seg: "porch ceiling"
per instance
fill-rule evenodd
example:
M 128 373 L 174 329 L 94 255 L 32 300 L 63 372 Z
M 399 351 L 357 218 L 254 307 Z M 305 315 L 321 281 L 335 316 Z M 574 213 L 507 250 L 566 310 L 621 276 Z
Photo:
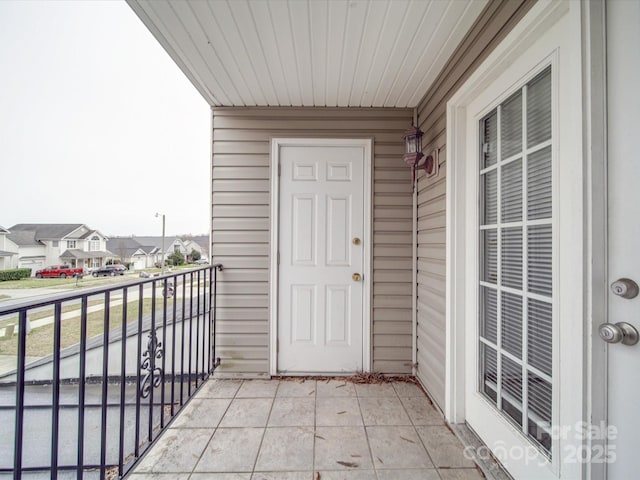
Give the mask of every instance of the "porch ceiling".
M 188 2 L 180 0 L 127 0 L 128 3 L 204 97 L 213 106 L 296 106 L 415 107 L 432 84 L 447 60 L 489 0 L 205 0 Z

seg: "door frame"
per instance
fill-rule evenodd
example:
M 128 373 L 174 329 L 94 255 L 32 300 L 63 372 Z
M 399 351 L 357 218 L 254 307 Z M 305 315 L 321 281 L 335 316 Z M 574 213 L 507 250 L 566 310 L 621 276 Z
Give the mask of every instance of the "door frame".
M 373 248 L 372 219 L 373 140 L 369 138 L 321 138 L 299 137 L 274 137 L 270 139 L 271 144 L 270 167 L 270 200 L 271 204 L 270 213 L 270 244 L 269 333 L 270 337 L 269 346 L 269 371 L 272 376 L 278 375 L 278 353 L 277 348 L 279 312 L 278 306 L 279 290 L 279 264 L 278 266 L 280 207 L 280 147 L 295 146 L 324 147 L 341 146 L 363 147 L 364 155 L 363 178 L 364 233 L 362 241 L 363 247 L 363 276 L 362 280 L 363 292 L 363 326 L 362 359 L 363 371 L 367 372 L 371 371 L 372 356 L 371 351 L 372 319 L 371 304 L 373 282 L 372 257 Z
M 558 441 L 554 444 L 552 472 L 562 478 L 600 478 L 601 466 L 580 462 L 561 464 L 568 450 L 591 449 L 590 439 L 576 438 L 576 426 L 580 421 L 595 425 L 603 416 L 601 393 L 604 370 L 593 344 L 594 318 L 602 308 L 601 288 L 602 282 L 602 231 L 606 209 L 601 202 L 606 175 L 601 175 L 606 163 L 603 152 L 606 141 L 603 124 L 604 59 L 603 6 L 601 2 L 587 3 L 539 0 L 453 96 L 447 105 L 447 168 L 446 343 L 447 350 L 445 416 L 451 423 L 464 423 L 466 419 L 465 397 L 474 393 L 466 391 L 465 381 L 469 362 L 465 351 L 469 341 L 465 336 L 467 318 L 477 310 L 477 305 L 470 301 L 470 282 L 465 266 L 466 255 L 476 250 L 475 241 L 476 235 L 470 232 L 466 220 L 465 206 L 469 172 L 465 170 L 465 158 L 469 147 L 467 143 L 468 131 L 468 105 L 512 64 L 564 14 L 568 15 L 574 40 L 573 49 L 581 52 L 570 61 L 575 62 L 571 77 L 577 87 L 569 95 L 576 124 L 571 135 L 570 160 L 560 167 L 555 166 L 554 181 L 558 178 L 567 180 L 569 168 L 577 181 L 563 184 L 563 189 L 571 191 L 576 214 L 571 221 L 571 235 L 576 251 L 571 251 L 571 241 L 556 238 L 556 262 L 566 271 L 568 264 L 576 264 L 576 285 L 560 293 L 554 287 L 554 318 L 562 317 L 565 324 L 556 333 L 560 342 L 571 331 L 581 339 L 574 348 L 554 348 L 555 363 L 565 366 L 563 370 L 554 370 L 554 399 L 561 399 L 552 416 L 554 424 L 567 425 L 571 428 L 568 438 L 560 434 L 563 452 L 558 451 Z M 563 386 L 569 364 L 579 387 L 575 392 Z M 569 307 L 556 308 L 559 294 L 568 299 Z M 582 312 L 582 316 L 565 321 L 571 309 Z M 511 471 L 517 477 L 525 472 Z M 554 219 L 554 229 L 559 225 Z

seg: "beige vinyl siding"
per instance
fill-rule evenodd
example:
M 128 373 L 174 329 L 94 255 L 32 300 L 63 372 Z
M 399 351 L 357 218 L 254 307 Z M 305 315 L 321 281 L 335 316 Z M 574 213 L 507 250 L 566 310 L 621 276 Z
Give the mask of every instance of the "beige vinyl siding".
M 212 259 L 225 265 L 220 275 L 217 346 L 222 363 L 218 373 L 224 375 L 269 375 L 270 161 L 270 139 L 279 137 L 373 138 L 373 213 L 372 354 L 374 371 L 388 373 L 410 373 L 412 356 L 411 290 L 412 272 L 412 199 L 409 170 L 402 160 L 403 149 L 402 132 L 411 125 L 412 109 L 338 108 L 213 108 L 212 202 Z
M 417 376 L 439 406 L 443 408 L 445 399 L 445 372 L 446 306 L 445 302 L 446 284 L 445 270 L 446 266 L 446 103 L 456 91 L 531 7 L 536 2 L 524 0 L 497 0 L 489 3 L 467 35 L 451 57 L 418 107 L 419 127 L 424 132 L 423 143 L 425 153 L 437 148 L 439 155 L 439 172 L 437 176 L 427 177 L 422 173 L 418 180 L 418 209 L 417 334 Z

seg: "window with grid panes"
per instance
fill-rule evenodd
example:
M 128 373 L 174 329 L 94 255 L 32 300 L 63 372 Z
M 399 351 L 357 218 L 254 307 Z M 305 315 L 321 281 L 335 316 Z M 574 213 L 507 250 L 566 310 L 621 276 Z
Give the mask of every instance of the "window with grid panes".
M 550 456 L 551 448 L 552 382 L 552 294 L 552 103 L 551 70 L 550 66 L 480 120 L 480 217 L 479 221 L 480 263 L 479 296 L 479 390 L 504 416 Z

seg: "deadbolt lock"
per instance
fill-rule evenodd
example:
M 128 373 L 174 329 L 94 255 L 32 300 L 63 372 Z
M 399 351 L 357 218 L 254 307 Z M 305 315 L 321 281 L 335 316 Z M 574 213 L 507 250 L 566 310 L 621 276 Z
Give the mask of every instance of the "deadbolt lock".
M 352 241 L 355 246 L 356 244 L 356 246 L 361 244 L 361 242 L 360 238 L 356 237 L 354 237 Z
M 360 274 L 358 273 L 353 273 L 352 277 L 353 281 L 357 282 L 361 281 L 362 278 Z
M 626 278 L 621 278 L 611 284 L 611 289 L 614 294 L 626 299 L 630 299 L 635 298 L 638 294 L 640 290 L 638 284 L 634 281 L 630 279 Z

